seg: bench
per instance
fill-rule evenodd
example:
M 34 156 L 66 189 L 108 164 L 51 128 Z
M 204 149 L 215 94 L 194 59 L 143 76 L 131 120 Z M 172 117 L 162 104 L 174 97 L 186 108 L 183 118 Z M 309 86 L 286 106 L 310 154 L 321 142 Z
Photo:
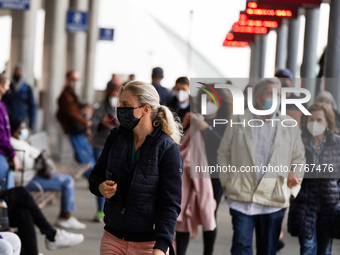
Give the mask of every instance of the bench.
M 91 169 L 91 163 L 77 163 L 79 162 L 61 163 L 55 162 L 57 167 L 58 173 L 71 175 L 75 180 L 79 179 L 84 173 Z M 37 184 L 39 191 L 30 191 L 33 197 L 37 203 L 40 208 L 42 208 L 57 198 L 58 191 L 52 190 L 44 190 Z M 45 132 L 41 132 L 34 134 L 29 137 L 29 143 L 33 146 L 41 150 L 44 150 L 50 153 L 47 136 Z

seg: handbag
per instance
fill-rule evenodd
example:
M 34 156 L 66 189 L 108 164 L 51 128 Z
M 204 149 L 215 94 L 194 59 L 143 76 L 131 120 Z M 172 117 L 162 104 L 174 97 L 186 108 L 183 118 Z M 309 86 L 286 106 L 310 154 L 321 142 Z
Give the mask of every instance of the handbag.
M 37 169 L 37 174 L 38 176 L 43 178 L 48 179 L 52 178 L 54 175 L 58 173 L 57 168 L 53 160 L 49 154 L 48 154 L 44 149 L 36 159 L 35 162 L 35 169 Z

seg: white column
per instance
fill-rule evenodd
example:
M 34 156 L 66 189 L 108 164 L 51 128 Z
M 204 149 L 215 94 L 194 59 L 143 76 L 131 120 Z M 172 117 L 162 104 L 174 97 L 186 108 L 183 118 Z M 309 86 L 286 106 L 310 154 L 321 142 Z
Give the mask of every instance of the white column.
M 53 121 L 57 107 L 56 101 L 64 85 L 65 77 L 66 38 L 66 16 L 69 0 L 46 0 L 46 11 L 45 26 L 44 41 L 43 64 L 43 70 L 42 77 L 44 89 L 43 103 L 45 112 L 45 127 Z
M 85 70 L 86 70 L 84 83 L 85 85 L 85 98 L 88 103 L 93 103 L 95 90 L 94 89 L 94 76 L 95 64 L 96 46 L 98 38 L 99 31 L 98 26 L 99 0 L 90 0 L 89 13 L 89 19 L 88 32 L 87 45 L 86 66 Z
M 277 41 L 276 54 L 275 67 L 275 71 L 276 71 L 280 69 L 284 69 L 286 65 L 288 42 L 288 23 L 286 20 L 282 20 L 282 24 L 281 25 L 277 30 Z
M 29 84 L 34 85 L 34 77 L 33 73 L 34 59 L 35 37 L 36 33 L 36 22 L 37 12 L 41 6 L 41 0 L 35 0 L 30 2 L 30 10 L 12 10 L 12 33 L 10 65 L 10 74 L 12 74 L 14 66 L 20 65 L 23 69 L 26 80 Z
M 68 33 L 67 50 L 67 70 L 76 70 L 80 72 L 81 78 L 81 87 L 77 88 L 77 91 L 80 92 L 81 97 L 84 98 L 86 93 L 85 92 L 85 68 L 86 54 L 87 32 L 76 32 L 74 33 Z M 70 0 L 70 4 L 69 8 L 73 10 L 82 11 L 88 11 L 88 6 L 89 0 Z

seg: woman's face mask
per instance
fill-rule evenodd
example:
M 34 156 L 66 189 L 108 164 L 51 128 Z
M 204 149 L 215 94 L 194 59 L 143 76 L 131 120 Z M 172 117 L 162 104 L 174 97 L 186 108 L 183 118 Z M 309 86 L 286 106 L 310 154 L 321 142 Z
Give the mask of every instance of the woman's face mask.
M 324 133 L 326 129 L 326 126 L 323 124 L 316 121 L 311 121 L 313 122 L 308 122 L 307 125 L 307 129 L 311 134 L 314 137 L 318 136 Z
M 28 136 L 29 136 L 29 132 L 27 128 L 23 128 L 25 129 L 22 129 L 20 134 L 18 138 L 20 139 L 18 140 L 27 140 Z
M 119 121 L 121 126 L 127 129 L 132 130 L 138 125 L 140 121 L 144 115 L 142 115 L 142 117 L 138 118 L 137 119 L 134 115 L 134 110 L 145 106 L 143 104 L 142 106 L 136 107 L 117 107 L 117 117 Z

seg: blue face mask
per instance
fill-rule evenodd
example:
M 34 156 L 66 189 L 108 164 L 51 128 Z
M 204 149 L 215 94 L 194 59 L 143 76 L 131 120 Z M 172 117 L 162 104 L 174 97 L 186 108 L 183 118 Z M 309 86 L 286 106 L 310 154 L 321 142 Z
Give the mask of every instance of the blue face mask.
M 270 98 L 266 98 L 265 101 L 265 103 L 263 107 L 264 107 L 264 110 L 268 110 L 272 107 L 273 103 L 273 100 Z M 276 109 L 274 113 L 273 112 L 273 116 L 277 111 L 278 113 L 280 106 L 280 102 L 278 101 Z

